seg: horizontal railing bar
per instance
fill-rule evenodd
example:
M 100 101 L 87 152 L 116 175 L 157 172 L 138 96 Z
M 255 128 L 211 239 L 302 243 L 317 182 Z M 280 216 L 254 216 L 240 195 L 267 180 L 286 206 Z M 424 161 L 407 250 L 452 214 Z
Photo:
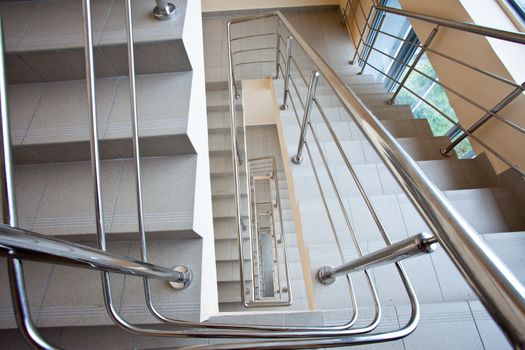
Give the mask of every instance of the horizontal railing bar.
M 502 117 L 496 113 L 483 106 L 466 96 L 454 89 L 434 78 L 414 67 L 413 66 L 412 70 L 427 79 L 439 85 L 450 92 L 455 95 L 474 106 L 493 117 L 505 124 L 521 133 L 525 133 L 525 128 L 510 121 Z M 406 67 L 411 67 L 408 64 L 386 53 L 381 50 L 366 44 L 363 45 L 394 60 L 399 62 Z M 525 88 L 523 86 L 519 85 L 518 86 L 522 92 Z M 419 98 L 423 99 L 422 97 Z M 398 83 L 401 84 L 401 82 Z
M 232 55 L 238 54 L 241 53 L 255 51 L 271 50 L 275 50 L 278 48 L 274 47 L 264 47 L 262 48 L 255 48 L 245 49 L 234 51 L 233 50 Z
M 274 63 L 277 61 L 274 59 L 272 60 L 254 61 L 243 62 L 235 64 L 234 67 L 245 65 L 255 64 L 268 63 Z
M 382 11 L 423 21 L 428 23 L 432 23 L 459 30 L 464 32 L 468 32 L 503 40 L 521 44 L 525 44 L 525 34 L 518 32 L 507 31 L 479 25 L 472 23 L 456 21 L 422 14 L 414 12 L 380 5 L 376 5 L 375 7 L 378 11 Z
M 232 42 L 238 40 L 240 40 L 248 38 L 258 37 L 267 36 L 276 35 L 279 33 L 275 32 L 271 32 L 269 33 L 257 34 L 249 35 L 233 38 L 231 40 Z
M 513 81 L 477 67 L 446 54 L 428 47 L 424 49 L 429 52 L 433 53 L 437 55 L 473 70 L 504 83 L 512 86 L 517 88 L 521 86 L 517 83 Z M 421 49 L 424 47 L 420 44 L 418 44 L 384 31 L 371 27 L 370 29 L 403 42 L 407 44 L 415 47 Z
M 525 171 L 523 170 L 517 165 L 513 163 L 500 154 L 473 134 L 463 127 L 457 122 L 452 119 L 434 105 L 409 88 L 404 85 L 403 88 L 418 98 L 434 110 L 441 115 L 457 128 L 462 131 L 479 144 L 515 171 L 521 176 L 525 176 Z M 397 80 L 389 76 L 376 67 L 367 62 L 367 65 L 378 72 L 394 82 L 400 84 Z
M 73 243 L 63 240 L 46 236 L 16 228 L 0 225 L 0 252 L 3 254 L 9 254 L 16 257 L 30 260 L 79 267 L 124 274 L 171 281 L 180 282 L 185 280 L 185 274 L 162 267 L 121 256 L 94 248 Z

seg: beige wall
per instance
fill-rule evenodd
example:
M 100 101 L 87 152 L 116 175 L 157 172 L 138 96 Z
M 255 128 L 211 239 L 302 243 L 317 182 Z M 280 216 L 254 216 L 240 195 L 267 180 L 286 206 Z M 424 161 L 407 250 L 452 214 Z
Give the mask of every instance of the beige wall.
M 255 79 L 251 80 L 242 80 L 242 94 L 245 123 L 247 126 L 268 125 L 274 125 L 276 121 L 272 88 L 272 79 Z
M 525 59 L 525 47 L 515 44 L 504 43 L 495 39 L 488 39 L 480 36 L 445 28 L 440 28 L 431 48 L 509 79 L 522 83 L 525 78 L 523 63 Z M 403 9 L 458 21 L 475 22 L 479 24 L 509 30 L 516 30 L 499 6 L 492 0 L 446 0 L 436 1 L 400 0 Z M 488 109 L 493 107 L 513 89 L 493 79 L 430 53 L 428 56 L 441 82 L 449 86 Z M 476 132 L 477 136 L 523 169 L 525 169 L 525 137 L 518 132 L 499 122 L 491 120 Z M 483 111 L 460 99 L 454 94 L 447 91 L 449 100 L 464 127 L 468 127 L 483 115 Z M 520 125 L 525 126 L 525 97 L 522 93 L 511 105 L 499 113 L 500 115 Z M 411 20 L 412 25 L 421 41 L 424 41 L 434 26 L 417 20 Z M 498 173 L 507 170 L 507 166 L 488 153 L 491 161 Z M 483 152 L 483 148 L 474 142 L 472 143 L 477 153 Z M 358 34 L 353 24 L 350 28 L 357 40 Z M 365 4 L 369 0 L 363 0 Z
M 203 12 L 220 11 L 240 10 L 265 8 L 288 7 L 304 6 L 331 5 L 338 4 L 340 0 L 202 0 L 202 8 Z

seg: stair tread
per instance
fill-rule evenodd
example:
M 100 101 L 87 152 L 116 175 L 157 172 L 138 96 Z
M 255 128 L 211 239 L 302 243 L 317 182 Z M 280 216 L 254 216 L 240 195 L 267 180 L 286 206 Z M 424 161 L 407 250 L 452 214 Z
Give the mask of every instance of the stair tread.
M 25 229 L 52 236 L 65 236 L 71 239 L 93 239 L 96 233 L 90 161 L 69 163 L 26 165 L 16 166 L 16 189 L 19 207 L 20 226 Z M 195 186 L 196 156 L 188 155 L 142 158 L 142 178 L 146 232 L 150 235 L 156 234 L 169 235 L 193 235 L 193 209 Z M 107 232 L 114 237 L 131 234 L 137 231 L 134 164 L 131 159 L 102 161 L 103 195 Z
M 10 96 L 9 103 L 13 128 L 14 159 L 16 163 L 34 163 L 88 160 L 90 156 L 89 147 L 89 122 L 85 81 L 78 80 L 46 83 L 10 85 Z M 194 148 L 187 133 L 190 90 L 186 86 L 192 82 L 192 73 L 179 73 L 159 74 L 137 77 L 137 86 L 139 129 L 142 156 L 169 154 L 194 153 Z M 102 158 L 132 157 L 131 125 L 128 78 L 104 78 L 97 80 L 97 114 Z M 181 101 L 174 98 L 180 95 Z
M 7 42 L 7 53 L 12 59 L 8 61 L 8 80 L 12 83 L 82 79 L 85 75 L 84 70 L 82 4 L 76 1 L 58 0 L 50 2 L 35 3 L 22 10 L 19 4 L 2 4 L 2 10 L 10 13 L 6 17 L 8 30 L 6 34 Z M 156 21 L 152 15 L 153 4 L 140 1 L 133 1 L 133 20 L 137 74 L 147 74 L 173 71 L 192 70 L 182 40 L 185 18 L 179 14 L 185 14 L 186 2 L 177 3 L 177 14 L 171 21 Z M 121 2 L 95 1 L 92 6 L 93 18 L 93 40 L 96 47 L 94 57 L 96 62 L 97 76 L 108 76 L 127 75 L 125 11 L 125 4 Z M 69 13 L 65 18 L 62 13 Z

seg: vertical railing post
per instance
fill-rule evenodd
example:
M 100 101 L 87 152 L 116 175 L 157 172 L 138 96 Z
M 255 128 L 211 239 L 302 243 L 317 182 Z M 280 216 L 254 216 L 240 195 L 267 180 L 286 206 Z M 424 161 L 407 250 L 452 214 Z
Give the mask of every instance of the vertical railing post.
M 367 27 L 370 27 L 369 22 L 374 9 L 373 5 L 369 11 L 365 19 L 365 25 L 362 32 L 360 30 L 359 25 L 357 21 L 357 18 L 354 12 L 353 17 L 360 34 L 360 38 L 356 47 L 353 57 L 350 61 L 349 64 L 354 64 L 354 63 L 356 59 L 359 54 L 359 49 L 361 45 L 361 44 L 364 40 L 365 33 L 367 32 Z
M 287 40 L 287 57 L 285 79 L 284 89 L 283 102 L 281 106 L 280 107 L 281 110 L 286 110 L 288 107 L 287 102 L 289 91 L 289 84 L 291 67 L 292 51 L 292 47 L 293 39 L 290 35 Z
M 280 62 L 281 50 L 281 38 L 280 29 L 281 21 L 279 20 L 277 24 L 276 39 L 277 39 L 276 46 L 276 73 L 274 77 L 274 79 L 278 79 L 279 77 Z
M 174 4 L 170 3 L 166 0 L 156 0 L 156 2 L 157 6 L 154 8 L 153 13 L 154 17 L 158 20 L 168 20 L 173 18 L 176 11 L 176 8 Z
M 392 97 L 386 102 L 391 105 L 395 103 L 395 99 L 401 90 L 408 79 L 410 75 L 415 68 L 425 52 L 435 37 L 438 31 L 439 26 L 434 28 L 427 38 L 425 42 L 422 46 L 421 49 L 416 57 L 398 86 Z
M 0 15 L 0 111 L 1 117 L 2 139 L 3 173 L 5 184 L 4 191 L 5 199 L 5 203 L 7 210 L 9 225 L 13 227 L 17 226 L 16 203 L 13 169 L 13 164 L 10 131 L 10 123 L 8 110 L 7 89 L 7 82 L 5 68 L 3 25 L 2 19 Z
M 483 125 L 490 119 L 492 118 L 493 114 L 497 113 L 510 103 L 516 98 L 521 95 L 525 87 L 525 83 L 523 83 L 522 86 L 518 87 L 514 90 L 495 106 L 491 111 L 493 113 L 487 113 L 466 130 L 462 132 L 460 136 L 455 139 L 447 146 L 441 149 L 440 151 L 443 156 L 449 156 L 451 151 L 465 139 Z
M 343 10 L 343 15 L 341 23 L 343 27 L 346 25 L 346 22 L 348 18 L 348 14 L 349 8 L 352 2 L 352 0 L 347 0 L 347 1 Z
M 308 126 L 310 121 L 310 116 L 313 103 L 313 99 L 315 98 L 316 89 L 320 74 L 318 71 L 313 71 L 310 79 L 306 101 L 303 119 L 297 152 L 292 158 L 293 163 L 298 164 L 302 164 L 303 160 L 302 152 L 304 147 L 305 140 Z
M 373 38 L 368 50 L 365 58 L 363 62 L 363 65 L 361 71 L 357 74 L 362 75 L 366 66 L 369 58 L 371 54 L 372 50 L 379 35 L 379 31 L 380 31 L 384 21 L 386 17 L 385 13 L 381 18 L 379 24 L 378 28 L 374 31 Z
M 144 211 L 142 191 L 141 161 L 140 154 L 140 145 L 139 124 L 137 108 L 136 78 L 135 69 L 134 43 L 133 28 L 132 7 L 131 0 L 125 0 L 126 14 L 126 24 L 128 63 L 131 120 L 132 130 L 133 152 L 136 187 L 137 213 L 141 260 L 144 262 L 148 262 L 147 251 L 147 247 L 144 218 Z M 192 273 L 185 265 L 179 265 L 173 269 L 181 273 L 185 276 L 183 280 L 170 282 L 170 284 L 175 290 L 183 289 L 190 285 L 192 278 Z M 150 292 L 149 283 L 146 277 L 144 280 L 146 294 Z

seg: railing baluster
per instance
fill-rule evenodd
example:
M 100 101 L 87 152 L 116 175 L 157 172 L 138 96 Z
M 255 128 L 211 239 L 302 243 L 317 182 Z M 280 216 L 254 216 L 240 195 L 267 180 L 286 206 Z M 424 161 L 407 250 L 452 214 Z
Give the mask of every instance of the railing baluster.
M 10 125 L 7 94 L 7 83 L 5 67 L 5 59 L 4 55 L 5 51 L 4 43 L 3 26 L 2 16 L 0 14 L 0 106 L 2 137 L 2 143 L 3 169 L 2 180 L 5 181 L 3 190 L 5 198 L 2 198 L 8 215 L 8 223 L 13 227 L 17 226 L 16 200 L 14 180 L 14 171 L 11 144 Z
M 374 7 L 371 7 L 365 19 L 365 25 L 362 32 L 361 31 L 356 17 L 354 12 L 351 13 L 353 13 L 353 17 L 355 21 L 357 27 L 360 34 L 360 38 L 356 47 L 355 50 L 353 57 L 350 61 L 349 64 L 354 64 L 356 58 L 359 54 L 359 49 L 361 45 L 361 44 L 364 40 L 365 33 L 367 33 L 367 27 L 370 28 L 369 22 L 374 9 Z
M 2 134 L 2 155 L 3 159 L 2 170 L 2 191 L 4 198 L 2 198 L 3 204 L 7 210 L 8 222 L 11 227 L 15 228 L 18 224 L 16 198 L 14 180 L 14 170 L 11 143 L 11 137 L 7 95 L 7 83 L 5 67 L 5 57 L 4 34 L 2 15 L 0 13 L 0 111 Z M 25 341 L 32 347 L 48 350 L 58 349 L 51 345 L 40 335 L 31 318 L 30 309 L 28 302 L 24 280 L 23 269 L 21 260 L 14 255 L 14 251 L 9 251 L 7 261 L 12 302 L 17 324 Z
M 384 13 L 381 18 L 379 23 L 378 30 L 374 32 L 372 41 L 370 45 L 370 47 L 366 54 L 361 71 L 356 74 L 362 75 L 365 69 L 372 51 L 371 48 L 375 46 L 374 45 L 379 35 L 379 31 L 381 28 L 383 24 L 386 17 Z
M 304 147 L 305 140 L 308 126 L 310 122 L 310 116 L 313 103 L 315 96 L 317 85 L 320 75 L 319 71 L 313 71 L 311 75 L 306 101 L 300 135 L 298 147 L 296 155 L 292 157 L 292 162 L 296 164 L 302 164 L 303 160 L 302 152 Z
M 280 62 L 281 44 L 281 35 L 280 30 L 281 22 L 280 19 L 277 23 L 276 38 L 276 73 L 274 77 L 274 79 L 278 79 L 279 77 Z
M 391 105 L 395 103 L 395 99 L 401 90 L 408 79 L 411 73 L 415 68 L 425 52 L 435 37 L 438 31 L 439 26 L 434 28 L 427 38 L 416 57 L 398 86 L 392 97 L 386 102 Z
M 293 37 L 289 36 L 287 40 L 287 53 L 286 72 L 285 76 L 283 102 L 281 106 L 280 107 L 281 110 L 286 110 L 288 107 L 287 102 L 289 91 L 289 83 L 291 71 L 292 49 Z
M 498 113 L 500 111 L 506 106 L 510 103 L 516 98 L 521 95 L 525 88 L 525 82 L 521 86 L 515 89 L 501 101 L 492 109 L 491 108 L 491 113 L 487 113 L 464 132 L 447 146 L 440 150 L 441 154 L 445 156 L 449 156 L 451 151 L 459 144 L 471 134 L 493 117 L 493 113 Z

